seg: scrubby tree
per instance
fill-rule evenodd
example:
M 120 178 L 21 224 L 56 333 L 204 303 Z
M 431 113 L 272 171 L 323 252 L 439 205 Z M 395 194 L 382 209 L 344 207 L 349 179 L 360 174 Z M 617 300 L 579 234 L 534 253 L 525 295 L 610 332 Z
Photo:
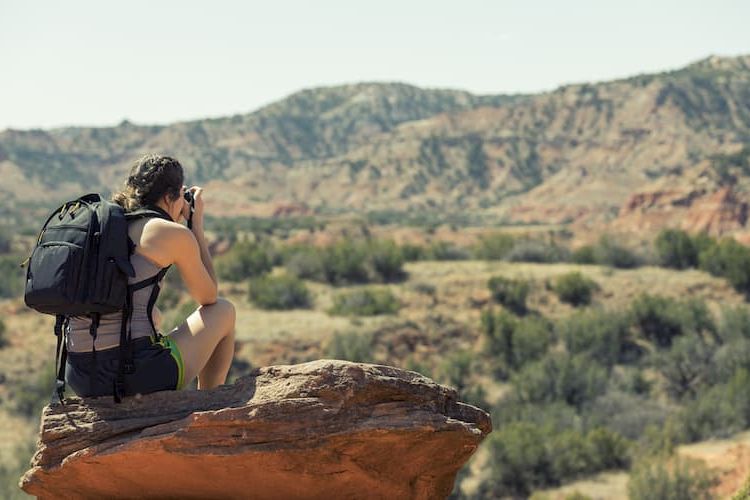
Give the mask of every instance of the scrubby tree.
M 303 281 L 291 275 L 284 274 L 275 276 L 267 275 L 252 279 L 249 284 L 249 289 L 248 296 L 251 302 L 263 309 L 270 309 L 285 310 L 299 308 L 309 308 L 312 304 L 311 294 Z
M 561 301 L 569 304 L 575 307 L 583 305 L 587 305 L 591 303 L 593 293 L 600 288 L 598 284 L 578 271 L 574 271 L 558 276 L 554 283 L 553 289 Z
M 489 279 L 487 285 L 495 301 L 516 314 L 524 315 L 527 311 L 526 301 L 532 285 L 527 280 L 506 278 L 502 276 L 496 276 Z

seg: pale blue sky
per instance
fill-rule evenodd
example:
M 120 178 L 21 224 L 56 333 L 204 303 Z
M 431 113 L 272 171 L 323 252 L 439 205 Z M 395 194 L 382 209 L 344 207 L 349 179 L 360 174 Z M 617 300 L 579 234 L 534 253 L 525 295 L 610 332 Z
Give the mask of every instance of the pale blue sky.
M 86 125 L 109 126 L 127 119 L 139 124 L 155 124 L 248 112 L 303 88 L 363 81 L 401 81 L 421 86 L 464 89 L 476 93 L 544 92 L 565 83 L 606 80 L 642 73 L 674 69 L 707 56 L 750 54 L 750 0 L 617 1 L 463 0 L 459 2 L 392 0 L 360 2 L 354 0 L 182 1 L 133 0 L 117 3 L 100 0 L 0 0 L 0 129 Z

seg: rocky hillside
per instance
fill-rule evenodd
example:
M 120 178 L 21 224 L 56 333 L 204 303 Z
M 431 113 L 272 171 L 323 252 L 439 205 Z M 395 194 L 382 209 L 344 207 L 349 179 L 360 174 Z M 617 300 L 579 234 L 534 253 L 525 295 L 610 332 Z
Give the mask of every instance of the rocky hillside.
M 180 123 L 162 127 L 138 126 L 125 122 L 116 127 L 21 131 L 9 130 L 0 133 L 0 172 L 8 182 L 0 186 L 4 200 L 1 216 L 18 214 L 38 193 L 53 191 L 58 199 L 84 191 L 116 189 L 131 160 L 145 152 L 157 151 L 175 155 L 187 166 L 191 181 L 206 184 L 209 201 L 218 214 L 272 214 L 279 206 L 300 205 L 317 214 L 356 210 L 469 212 L 486 216 L 491 222 L 574 223 L 574 228 L 613 223 L 624 229 L 641 226 L 640 218 L 658 227 L 665 211 L 688 210 L 694 201 L 710 200 L 729 187 L 732 202 L 745 203 L 744 169 L 715 159 L 729 157 L 750 143 L 750 55 L 734 58 L 710 57 L 679 70 L 596 84 L 568 85 L 547 93 L 527 96 L 476 96 L 466 92 L 422 89 L 402 84 L 362 84 L 305 90 L 252 113 L 224 118 Z M 691 193 L 675 203 L 644 205 L 638 201 L 664 197 L 665 191 Z M 746 222 L 741 216 L 721 226 L 742 230 Z

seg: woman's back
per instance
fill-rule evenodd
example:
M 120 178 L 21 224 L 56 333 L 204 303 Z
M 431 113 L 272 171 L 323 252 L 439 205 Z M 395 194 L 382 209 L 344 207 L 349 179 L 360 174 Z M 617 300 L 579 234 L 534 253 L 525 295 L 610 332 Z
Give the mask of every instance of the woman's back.
M 160 225 L 151 223 L 155 219 L 140 219 L 130 223 L 128 230 L 129 236 L 136 246 L 134 252 L 130 257 L 130 261 L 135 271 L 135 276 L 127 278 L 130 285 L 134 284 L 156 275 L 162 268 L 159 264 L 153 261 L 153 245 L 159 246 L 159 240 L 169 236 L 160 231 Z M 129 325 L 132 339 L 153 335 L 152 323 L 149 317 L 147 308 L 154 285 L 150 285 L 133 292 L 132 313 Z M 119 346 L 122 316 L 121 312 L 117 312 L 101 316 L 95 343 L 97 351 Z M 67 339 L 69 352 L 82 352 L 91 351 L 93 344 L 89 329 L 91 322 L 90 318 L 83 316 L 73 316 L 70 320 L 70 330 Z M 151 242 L 149 247 L 143 248 L 142 241 L 144 237 Z M 151 254 L 151 256 L 145 255 L 144 252 Z

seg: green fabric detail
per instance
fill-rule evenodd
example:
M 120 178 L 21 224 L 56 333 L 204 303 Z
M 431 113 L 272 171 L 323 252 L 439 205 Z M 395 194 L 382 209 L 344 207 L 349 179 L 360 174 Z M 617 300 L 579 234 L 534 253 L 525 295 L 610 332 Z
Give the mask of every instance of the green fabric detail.
M 176 362 L 178 369 L 178 380 L 176 390 L 180 390 L 183 388 L 184 380 L 184 363 L 179 348 L 174 340 L 170 337 L 158 333 L 158 341 L 154 342 L 153 337 L 151 339 L 152 343 L 156 343 L 170 350 L 170 354 Z

